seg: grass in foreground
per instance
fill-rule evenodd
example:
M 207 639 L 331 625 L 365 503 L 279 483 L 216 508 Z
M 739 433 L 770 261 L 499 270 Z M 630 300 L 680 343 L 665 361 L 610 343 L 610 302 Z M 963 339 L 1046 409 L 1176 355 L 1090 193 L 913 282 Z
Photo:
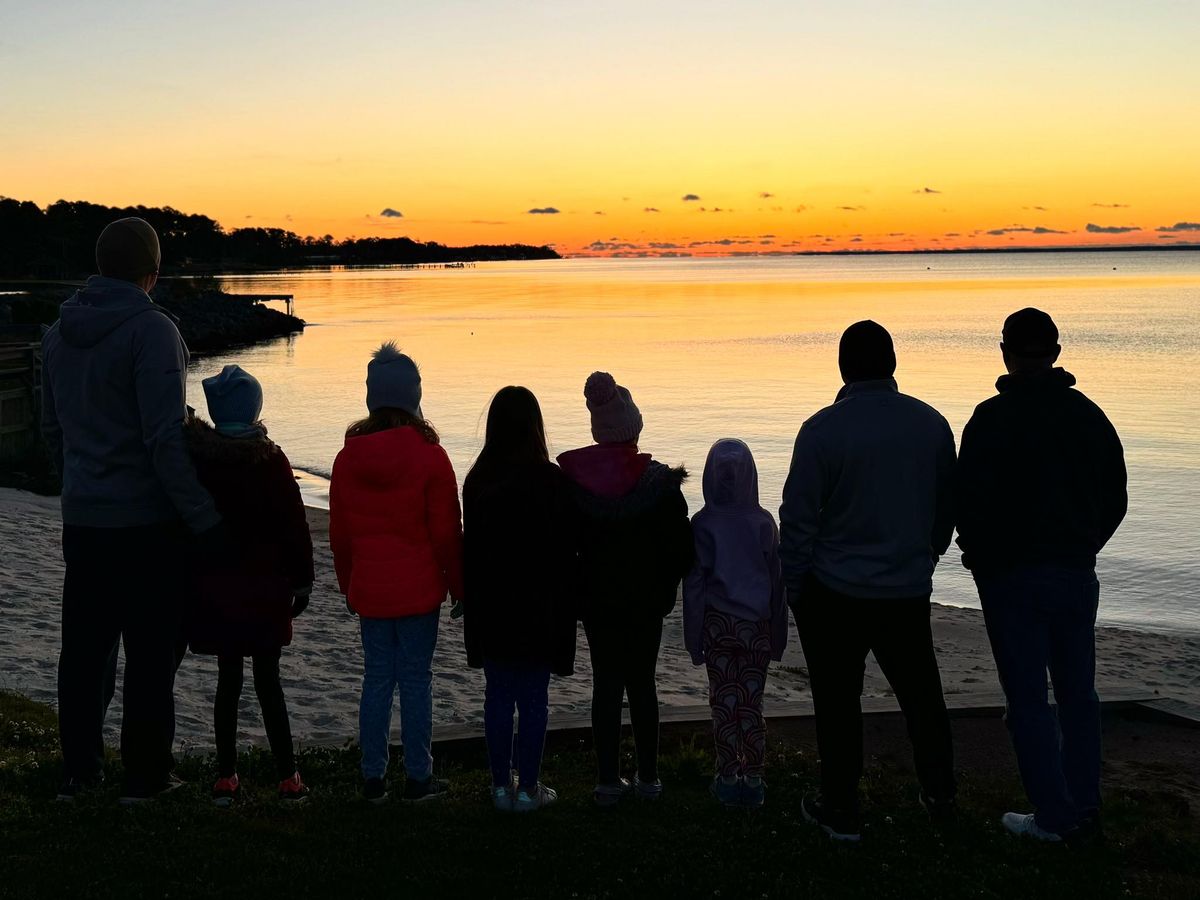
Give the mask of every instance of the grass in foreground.
M 73 806 L 51 803 L 59 774 L 54 716 L 46 707 L 0 694 L 0 896 L 387 896 L 674 897 L 1200 897 L 1200 837 L 1184 806 L 1145 795 L 1108 796 L 1106 844 L 1075 850 L 1016 841 L 1002 832 L 994 818 L 1006 808 L 1024 808 L 1019 785 L 1007 777 L 971 772 L 962 778 L 960 823 L 948 832 L 934 831 L 918 807 L 910 774 L 891 766 L 870 768 L 864 781 L 865 842 L 857 848 L 836 847 L 800 819 L 800 796 L 815 785 L 816 763 L 810 747 L 777 745 L 770 758 L 768 807 L 756 814 L 720 810 L 706 794 L 712 763 L 705 741 L 693 740 L 664 746 L 662 775 L 668 790 L 660 804 L 626 803 L 614 810 L 593 809 L 591 760 L 585 746 L 553 753 L 545 760 L 545 780 L 560 791 L 560 804 L 527 817 L 502 816 L 490 808 L 481 751 L 443 768 L 453 785 L 449 799 L 415 806 L 395 802 L 372 808 L 358 799 L 357 749 L 304 749 L 299 764 L 315 795 L 302 809 L 284 809 L 274 800 L 272 760 L 259 750 L 241 757 L 245 798 L 235 810 L 216 810 L 206 800 L 214 774 L 210 758 L 183 758 L 178 772 L 192 783 L 159 803 L 131 810 L 115 806 L 118 765 L 110 764 L 111 787 Z

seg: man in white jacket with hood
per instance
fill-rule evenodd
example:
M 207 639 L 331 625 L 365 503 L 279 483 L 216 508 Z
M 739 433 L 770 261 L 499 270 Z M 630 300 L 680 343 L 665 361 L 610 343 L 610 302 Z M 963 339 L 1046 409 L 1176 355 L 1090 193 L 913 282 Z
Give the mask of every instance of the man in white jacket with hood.
M 955 790 L 951 736 L 929 622 L 933 569 L 949 544 L 953 530 L 954 437 L 946 420 L 929 405 L 899 392 L 894 376 L 896 359 L 890 334 L 874 321 L 862 321 L 847 328 L 840 341 L 839 364 L 844 384 L 834 403 L 806 421 L 798 434 L 780 511 L 782 568 L 811 680 L 821 766 L 821 793 L 804 799 L 802 812 L 834 839 L 857 841 L 860 835 L 857 791 L 862 769 L 861 697 L 866 655 L 873 651 L 906 717 L 921 789 L 920 801 L 936 820 L 953 815 Z

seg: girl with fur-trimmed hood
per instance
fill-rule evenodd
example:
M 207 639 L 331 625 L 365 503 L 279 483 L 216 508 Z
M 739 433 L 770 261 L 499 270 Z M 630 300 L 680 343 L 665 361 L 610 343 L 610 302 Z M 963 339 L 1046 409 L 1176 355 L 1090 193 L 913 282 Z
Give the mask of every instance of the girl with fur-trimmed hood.
M 194 416 L 185 423 L 185 434 L 199 480 L 211 495 L 228 531 L 230 552 L 222 559 L 207 558 L 193 569 L 185 632 L 192 652 L 217 655 L 219 676 L 214 713 L 219 776 L 212 793 L 215 804 L 232 805 L 241 791 L 236 769 L 237 720 L 245 657 L 252 657 L 254 681 L 267 735 L 279 771 L 279 798 L 291 802 L 303 800 L 308 792 L 296 769 L 287 710 L 279 674 L 280 651 L 292 640 L 292 620 L 306 608 L 314 579 L 313 550 L 303 502 L 287 456 L 269 438 L 261 421 L 262 389 L 255 377 L 231 364 L 219 374 L 202 381 L 214 426 Z
M 670 468 L 638 450 L 643 419 L 628 389 L 617 384 L 611 374 L 596 371 L 588 378 L 584 389 L 595 445 L 563 453 L 557 460 L 574 487 L 574 496 L 581 515 L 581 559 L 584 576 L 582 615 L 591 655 L 593 678 L 592 721 L 599 777 L 593 798 L 600 805 L 612 805 L 632 790 L 642 799 L 658 799 L 663 788 L 657 774 L 658 704 L 655 676 L 664 618 L 674 607 L 681 578 L 691 569 L 694 550 L 687 505 L 680 487 L 687 474 L 682 468 Z M 623 697 L 627 695 L 639 766 L 632 786 L 620 776 L 619 748 Z

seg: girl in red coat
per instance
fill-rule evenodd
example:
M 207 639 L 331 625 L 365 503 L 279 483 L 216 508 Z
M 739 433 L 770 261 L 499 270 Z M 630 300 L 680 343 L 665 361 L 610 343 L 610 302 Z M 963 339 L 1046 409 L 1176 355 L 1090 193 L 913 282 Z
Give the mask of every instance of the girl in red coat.
M 351 610 L 359 616 L 365 668 L 360 709 L 360 740 L 365 799 L 378 804 L 388 798 L 385 781 L 393 699 L 399 689 L 406 780 L 403 798 L 418 801 L 443 794 L 447 784 L 432 776 L 432 660 L 438 634 L 439 609 L 449 593 L 456 602 L 463 598 L 461 515 L 455 474 L 435 431 L 421 412 L 421 378 L 415 363 L 389 342 L 376 351 L 367 371 L 367 418 L 351 425 L 333 468 L 330 495 L 330 536 L 337 578 Z
M 193 571 L 185 629 L 192 652 L 217 655 L 219 672 L 214 714 L 219 776 L 212 793 L 215 804 L 229 806 L 241 791 L 236 769 L 237 722 L 245 656 L 252 657 L 254 684 L 270 746 L 279 771 L 279 798 L 291 802 L 303 801 L 308 791 L 296 770 L 289 721 L 279 673 L 281 649 L 292 641 L 292 620 L 306 608 L 314 579 L 312 545 L 303 503 L 289 461 L 281 449 L 269 440 L 261 422 L 262 390 L 257 380 L 234 364 L 202 382 L 215 428 L 195 417 L 188 420 L 185 431 L 200 482 L 210 492 L 229 531 L 230 545 L 237 550 L 222 560 L 207 560 Z

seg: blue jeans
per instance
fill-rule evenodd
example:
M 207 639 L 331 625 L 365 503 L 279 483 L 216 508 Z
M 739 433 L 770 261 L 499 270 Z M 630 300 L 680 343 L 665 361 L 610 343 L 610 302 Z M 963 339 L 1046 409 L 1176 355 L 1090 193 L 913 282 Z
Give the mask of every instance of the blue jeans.
M 976 578 L 988 633 L 1007 705 L 1006 718 L 1026 793 L 1034 806 L 1037 824 L 1060 835 L 1078 824 L 1082 817 L 1098 813 L 1100 805 L 1101 730 L 1099 701 L 1095 689 L 1095 649 L 1094 632 L 1100 587 L 1094 571 L 1042 565 Z M 1047 670 L 1053 685 L 1057 711 L 1051 709 L 1047 699 Z
M 485 661 L 486 690 L 484 711 L 485 733 L 494 787 L 509 786 L 514 767 L 519 768 L 520 788 L 532 792 L 538 781 L 548 721 L 548 688 L 550 673 L 549 667 L 521 666 Z M 514 749 L 514 705 L 519 713 L 519 735 Z
M 360 745 L 362 753 L 362 775 L 367 779 L 384 777 L 389 763 L 389 741 L 393 700 L 398 687 L 401 707 L 401 738 L 404 749 L 404 762 L 408 778 L 420 781 L 426 781 L 432 774 L 431 740 L 432 736 L 432 660 L 438 636 L 439 612 L 435 611 L 424 615 L 382 619 L 359 617 L 364 659 L 364 672 L 360 711 Z

